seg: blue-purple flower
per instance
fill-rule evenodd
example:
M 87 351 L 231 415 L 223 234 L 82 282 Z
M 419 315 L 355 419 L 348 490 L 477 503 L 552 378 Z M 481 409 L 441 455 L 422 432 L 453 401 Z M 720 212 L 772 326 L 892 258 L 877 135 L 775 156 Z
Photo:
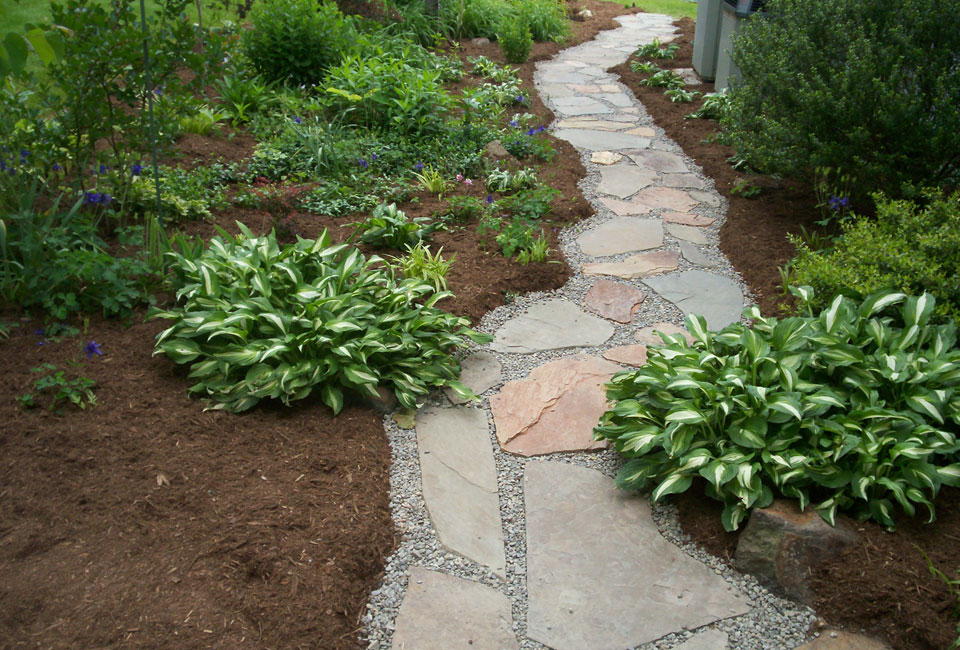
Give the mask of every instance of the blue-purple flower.
M 88 359 L 91 359 L 94 354 L 101 356 L 103 355 L 100 345 L 95 342 L 96 341 L 91 340 L 84 348 Z
M 63 167 L 59 164 L 55 162 L 52 166 L 52 171 L 57 172 L 62 171 Z
M 85 204 L 100 204 L 105 205 L 112 202 L 112 196 L 108 193 L 85 192 L 83 202 Z
M 108 170 L 109 172 L 109 167 L 105 165 L 101 164 L 99 166 L 99 174 L 105 174 Z
M 418 162 L 414 165 L 414 169 L 419 172 L 423 170 L 424 166 L 422 162 Z
M 294 116 L 293 119 L 294 123 L 299 125 L 300 124 L 302 123 L 302 118 L 299 116 Z
M 131 174 L 134 176 L 138 176 L 142 174 L 143 168 L 140 163 L 133 163 L 131 170 Z
M 377 161 L 378 159 L 378 158 L 377 154 L 373 153 L 372 155 L 371 153 L 371 160 L 373 161 Z
M 518 103 L 523 103 L 526 101 L 523 95 L 519 95 L 515 97 L 515 101 Z
M 20 154 L 20 156 L 21 162 L 25 162 L 27 158 L 30 154 L 30 151 L 25 149 L 21 149 Z
M 515 120 L 512 120 L 508 123 L 510 127 L 514 127 L 514 128 L 518 126 L 518 120 L 514 119 Z
M 848 207 L 850 204 L 850 199 L 847 197 L 843 197 L 831 196 L 828 202 L 829 209 L 834 212 L 838 212 L 843 209 Z
M 368 163 L 365 159 L 361 158 L 359 158 L 357 163 L 360 167 L 365 169 L 368 167 Z
M 485 202 L 488 206 L 494 203 L 494 199 L 492 195 L 488 194 L 486 197 Z

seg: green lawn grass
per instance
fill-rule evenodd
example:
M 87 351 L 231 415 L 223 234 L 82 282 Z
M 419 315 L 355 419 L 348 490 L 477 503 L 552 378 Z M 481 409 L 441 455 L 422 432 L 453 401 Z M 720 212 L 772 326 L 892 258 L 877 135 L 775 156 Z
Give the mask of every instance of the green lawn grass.
M 29 23 L 42 24 L 49 22 L 51 13 L 49 0 L 22 0 L 15 2 L 8 0 L 0 0 L 6 12 L 3 18 L 4 27 L 2 32 L 22 32 L 25 25 Z M 216 10 L 208 6 L 213 3 L 205 2 L 203 8 L 205 25 L 219 23 L 223 16 L 223 9 Z M 159 6 L 157 0 L 145 0 L 146 10 L 149 16 L 154 14 Z M 187 14 L 195 21 L 197 17 L 197 9 L 195 3 L 190 3 L 186 9 Z M 109 5 L 109 0 L 91 0 L 91 4 Z M 139 13 L 139 5 L 137 1 L 135 9 Z
M 667 14 L 676 18 L 687 17 L 696 19 L 697 5 L 695 1 L 687 0 L 613 0 L 626 6 L 636 6 L 647 12 L 654 13 Z

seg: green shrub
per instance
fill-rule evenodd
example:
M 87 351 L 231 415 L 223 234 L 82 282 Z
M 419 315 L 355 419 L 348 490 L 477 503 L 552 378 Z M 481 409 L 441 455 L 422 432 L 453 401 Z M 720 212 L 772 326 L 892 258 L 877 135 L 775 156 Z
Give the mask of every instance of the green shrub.
M 442 255 L 442 247 L 433 254 L 422 240 L 414 246 L 406 246 L 407 254 L 395 259 L 396 264 L 405 279 L 413 278 L 422 280 L 431 284 L 437 292 L 447 290 L 448 286 L 446 276 L 456 259 L 455 253 L 448 259 L 444 259 Z
M 892 201 L 878 196 L 876 220 L 860 217 L 844 223 L 842 233 L 828 250 L 813 250 L 797 238 L 793 240 L 798 249 L 798 256 L 792 265 L 791 283 L 813 286 L 819 296 L 845 293 L 849 295 L 865 295 L 888 287 L 914 294 L 927 291 L 937 298 L 936 316 L 941 319 L 951 318 L 960 323 L 960 192 L 948 197 L 932 196 L 928 207 L 921 208 L 909 201 Z M 814 298 L 815 306 L 825 306 L 824 299 Z
M 486 37 L 491 39 L 495 38 L 502 25 L 510 21 L 515 15 L 515 11 L 505 0 L 464 0 L 463 4 L 441 2 L 441 14 L 444 23 L 450 25 L 452 33 L 461 38 Z
M 148 290 L 153 284 L 150 267 L 143 255 L 114 256 L 98 233 L 98 220 L 83 208 L 81 200 L 66 212 L 59 210 L 59 198 L 49 209 L 42 212 L 31 205 L 26 205 L 0 219 L 0 302 L 15 303 L 25 308 L 39 306 L 53 319 L 64 320 L 76 312 L 100 312 L 105 316 L 125 316 L 148 299 Z M 120 245 L 132 247 L 134 241 L 121 235 Z M 112 197 L 96 193 L 97 198 Z
M 473 395 L 456 381 L 460 365 L 450 353 L 470 339 L 485 343 L 490 337 L 468 329 L 466 319 L 447 314 L 433 306 L 449 293 L 435 293 L 433 285 L 420 279 L 395 280 L 391 269 L 378 257 L 365 258 L 359 251 L 344 244 L 332 246 L 326 231 L 316 240 L 298 239 L 296 244 L 280 248 L 273 234 L 256 238 L 240 223 L 241 235 L 226 239 L 216 237 L 199 257 L 193 259 L 174 253 L 169 254 L 176 280 L 178 306 L 167 311 L 152 310 L 150 316 L 173 320 L 173 325 L 158 335 L 155 352 L 167 354 L 175 363 L 190 364 L 190 377 L 196 380 L 189 393 L 211 397 L 214 408 L 239 412 L 250 408 L 264 398 L 280 399 L 286 405 L 319 390 L 321 398 L 335 413 L 342 409 L 345 390 L 378 396 L 377 386 L 391 388 L 404 408 L 413 408 L 430 387 L 449 386 L 467 398 Z
M 617 476 L 620 487 L 634 489 L 653 487 L 653 501 L 687 490 L 698 475 L 707 481 L 707 495 L 724 502 L 723 524 L 728 531 L 736 529 L 750 508 L 768 506 L 776 492 L 798 500 L 801 509 L 810 504 L 832 525 L 839 510 L 892 527 L 895 502 L 911 517 L 921 504 L 934 516 L 933 502 L 941 485 L 960 486 L 960 446 L 955 435 L 960 421 L 960 355 L 955 324 L 934 325 L 929 322 L 935 303 L 933 296 L 906 297 L 903 293 L 876 293 L 859 305 L 840 295 L 821 314 L 782 319 L 763 318 L 755 305 L 743 314 L 754 322 L 752 329 L 735 322 L 718 333 L 708 331 L 703 317 L 689 315 L 686 326 L 696 341 L 691 347 L 682 335 L 662 335 L 665 346 L 649 348 L 647 364 L 638 370 L 618 373 L 608 385 L 607 397 L 617 403 L 603 415 L 594 435 L 610 440 L 628 461 Z M 799 298 L 810 297 L 811 288 L 794 289 Z
M 355 39 L 356 32 L 351 21 L 345 18 L 333 2 L 318 3 L 314 0 L 262 0 L 255 3 L 250 13 L 252 27 L 244 33 L 243 45 L 245 54 L 259 74 L 271 81 L 296 85 L 316 83 L 322 79 L 326 70 L 338 64 L 345 52 L 349 51 Z
M 508 63 L 522 64 L 527 61 L 532 44 L 532 37 L 530 29 L 526 23 L 518 20 L 502 25 L 497 33 L 500 49 Z
M 441 82 L 441 72 L 435 69 L 418 69 L 401 58 L 380 55 L 376 56 L 349 56 L 339 65 L 332 68 L 324 83 L 332 112 L 352 122 L 373 128 L 378 127 L 418 136 L 434 134 L 442 132 L 452 102 Z
M 516 5 L 519 16 L 517 20 L 526 24 L 534 41 L 539 42 L 545 42 L 549 41 L 560 42 L 564 41 L 569 34 L 570 30 L 563 3 L 556 0 L 523 0 Z
M 768 3 L 766 12 L 749 20 L 735 43 L 733 57 L 741 71 L 741 80 L 735 85 L 730 110 L 722 122 L 736 148 L 762 170 L 800 178 L 811 178 L 816 167 L 832 167 L 854 175 L 860 199 L 879 189 L 900 199 L 908 185 L 945 187 L 960 181 L 960 111 L 960 67 L 955 54 L 960 50 L 960 3 L 937 0 L 779 0 Z

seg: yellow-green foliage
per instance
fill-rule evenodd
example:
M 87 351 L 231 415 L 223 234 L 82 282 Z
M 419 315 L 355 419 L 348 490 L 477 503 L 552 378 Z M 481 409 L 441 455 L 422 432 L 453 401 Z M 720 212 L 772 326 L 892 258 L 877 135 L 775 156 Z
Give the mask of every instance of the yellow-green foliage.
M 948 197 L 937 195 L 928 196 L 929 204 L 923 208 L 910 201 L 894 201 L 877 197 L 877 219 L 858 217 L 843 226 L 843 232 L 831 250 L 815 251 L 795 239 L 799 254 L 793 268 L 791 283 L 814 286 L 820 307 L 836 293 L 855 291 L 865 295 L 884 288 L 894 288 L 914 295 L 927 291 L 937 297 L 937 317 L 960 319 L 960 192 Z

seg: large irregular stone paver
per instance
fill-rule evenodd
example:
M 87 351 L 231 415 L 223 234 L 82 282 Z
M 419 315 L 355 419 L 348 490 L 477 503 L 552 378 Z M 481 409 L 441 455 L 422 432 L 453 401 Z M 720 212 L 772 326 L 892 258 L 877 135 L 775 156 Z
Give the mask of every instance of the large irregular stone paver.
M 715 267 L 719 265 L 718 262 L 708 257 L 693 243 L 686 241 L 680 241 L 679 246 L 681 254 L 684 258 L 693 264 L 704 267 Z
M 618 216 L 624 216 L 648 214 L 652 211 L 651 207 L 644 203 L 639 203 L 635 201 L 626 201 L 605 197 L 601 197 L 600 202 Z
M 622 198 L 626 198 L 632 195 L 654 183 L 658 177 L 655 172 L 632 165 L 621 164 L 608 167 L 601 170 L 601 180 L 597 187 L 597 192 Z
M 702 216 L 691 213 L 681 212 L 671 212 L 662 213 L 661 217 L 665 223 L 672 223 L 689 226 L 705 227 L 713 224 L 717 219 Z
M 584 299 L 584 305 L 592 311 L 605 318 L 623 323 L 628 323 L 632 321 L 635 314 L 642 304 L 646 296 L 644 292 L 626 285 L 607 280 L 600 280 L 591 287 Z
M 687 192 L 675 188 L 661 187 L 647 188 L 636 194 L 632 200 L 638 203 L 648 205 L 651 209 L 657 209 L 662 208 L 673 211 L 684 211 L 688 210 L 696 205 L 696 203 Z
M 675 270 L 678 266 L 678 253 L 671 251 L 657 251 L 657 252 L 634 255 L 621 262 L 608 262 L 584 264 L 580 269 L 585 275 L 598 276 L 606 275 L 628 279 L 642 278 Z
M 606 442 L 593 440 L 592 432 L 599 418 L 606 409 L 604 384 L 621 368 L 610 362 L 587 355 L 576 355 L 547 363 L 535 369 L 525 379 L 506 383 L 500 392 L 489 399 L 496 427 L 496 434 L 502 448 L 508 452 L 525 456 L 568 451 L 598 449 L 606 446 Z
M 607 350 L 602 353 L 603 358 L 622 364 L 639 367 L 645 364 L 647 360 L 647 346 L 639 343 L 634 345 L 619 346 Z
M 634 135 L 599 130 L 585 129 L 559 129 L 553 134 L 558 138 L 565 140 L 577 147 L 591 151 L 606 150 L 641 149 L 646 149 L 650 144 L 650 138 Z
M 705 317 L 709 328 L 717 331 L 731 323 L 739 321 L 743 307 L 743 294 L 739 285 L 731 279 L 699 270 L 692 270 L 673 274 L 644 279 L 645 284 L 687 314 L 694 313 Z
M 709 240 L 704 233 L 703 229 L 699 227 L 683 225 L 674 223 L 666 223 L 665 228 L 669 234 L 678 239 L 701 245 L 705 245 L 709 244 Z
M 586 255 L 596 257 L 609 256 L 629 252 L 646 250 L 663 246 L 663 223 L 657 219 L 641 219 L 619 217 L 606 222 L 582 234 L 577 240 L 582 252 Z
M 520 648 L 512 629 L 511 605 L 508 598 L 494 589 L 474 582 L 415 566 L 410 568 L 408 586 L 396 620 L 393 644 L 395 650 L 436 650 L 441 649 L 512 650 Z
M 504 545 L 499 506 L 497 476 L 489 434 L 486 410 L 466 407 L 446 408 L 429 407 L 417 413 L 416 430 L 422 478 L 422 490 L 427 509 L 441 542 L 448 548 L 490 568 L 502 578 L 506 575 Z
M 699 632 L 682 644 L 675 646 L 673 650 L 725 650 L 729 647 L 728 642 L 728 637 L 726 633 L 717 629 L 709 629 Z
M 748 613 L 750 607 L 746 600 L 733 591 L 727 582 L 660 536 L 645 499 L 618 491 L 611 479 L 594 470 L 558 461 L 533 461 L 526 464 L 524 475 L 527 544 L 528 636 L 556 650 L 618 650 L 658 639 L 666 634 L 699 627 L 724 618 Z
M 481 351 L 470 355 L 461 362 L 461 370 L 459 381 L 478 395 L 482 393 L 501 382 L 501 365 L 494 355 L 486 351 Z M 463 399 L 449 388 L 444 391 L 450 401 L 455 404 L 464 404 L 470 400 Z
M 686 329 L 669 322 L 659 322 L 649 326 L 638 329 L 635 334 L 636 339 L 645 345 L 662 346 L 664 343 L 658 332 L 669 335 L 679 334 L 685 337 L 689 343 L 693 343 L 695 339 Z
M 552 299 L 531 306 L 525 313 L 504 323 L 496 333 L 491 349 L 498 352 L 524 354 L 547 350 L 577 347 L 591 347 L 601 345 L 613 335 L 614 327 L 602 319 L 587 314 L 570 302 L 562 299 Z
M 652 150 L 633 152 L 629 155 L 637 165 L 644 167 L 663 173 L 688 173 L 689 171 L 685 161 L 681 156 L 672 153 Z

